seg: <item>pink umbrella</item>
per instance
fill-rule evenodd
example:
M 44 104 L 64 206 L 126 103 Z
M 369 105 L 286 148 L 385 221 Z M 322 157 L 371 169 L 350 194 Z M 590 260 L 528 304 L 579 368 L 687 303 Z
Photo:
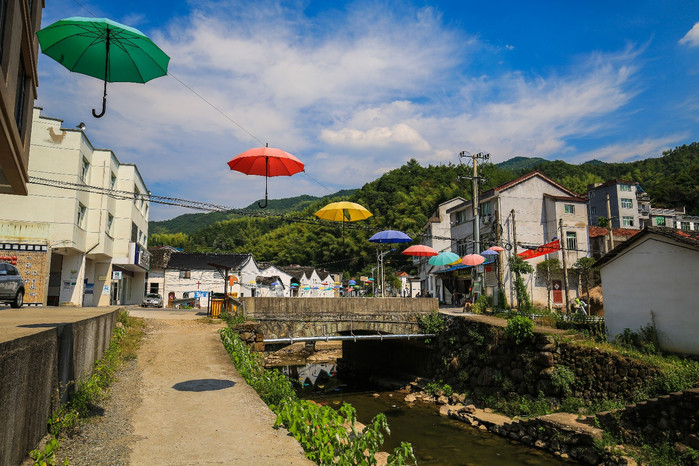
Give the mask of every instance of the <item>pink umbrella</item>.
M 470 266 L 476 266 L 481 264 L 485 261 L 484 257 L 478 254 L 470 254 L 463 257 L 461 262 L 465 265 Z
M 439 253 L 434 249 L 428 246 L 422 245 L 413 245 L 404 250 L 402 254 L 414 256 L 421 256 L 425 257 L 432 256 L 437 256 Z
M 488 249 L 491 250 L 495 251 L 500 252 L 504 251 L 504 248 L 497 246 L 493 246 Z

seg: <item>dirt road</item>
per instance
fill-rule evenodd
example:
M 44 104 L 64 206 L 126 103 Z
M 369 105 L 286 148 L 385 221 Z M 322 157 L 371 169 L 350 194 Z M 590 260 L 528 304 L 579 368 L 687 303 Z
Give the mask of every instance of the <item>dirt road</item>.
M 103 413 L 90 420 L 76 437 L 62 441 L 58 460 L 68 459 L 72 465 L 112 464 L 153 465 L 186 465 L 219 464 L 242 465 L 302 465 L 315 464 L 306 459 L 299 443 L 284 430 L 272 428 L 275 416 L 238 374 L 224 349 L 217 331 L 222 324 L 206 323 L 193 311 L 150 310 L 130 310 L 131 315 L 146 318 L 148 323 L 147 335 L 135 361 L 125 364 L 102 407 Z

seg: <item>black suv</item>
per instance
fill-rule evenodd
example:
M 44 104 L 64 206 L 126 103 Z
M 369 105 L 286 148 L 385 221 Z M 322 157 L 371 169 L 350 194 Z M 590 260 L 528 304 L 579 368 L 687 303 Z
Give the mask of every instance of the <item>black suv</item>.
M 25 292 L 24 282 L 17 268 L 11 264 L 2 262 L 0 262 L 0 302 L 9 302 L 13 308 L 20 308 L 22 305 Z

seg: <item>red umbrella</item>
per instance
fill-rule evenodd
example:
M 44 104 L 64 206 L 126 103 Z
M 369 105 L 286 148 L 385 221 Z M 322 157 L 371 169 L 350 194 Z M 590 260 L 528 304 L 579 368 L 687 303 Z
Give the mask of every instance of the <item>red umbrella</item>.
M 430 247 L 423 245 L 413 245 L 404 250 L 402 254 L 414 256 L 425 256 L 423 257 L 432 256 L 437 256 L 439 253 L 434 249 Z
M 488 249 L 495 251 L 500 252 L 504 251 L 504 248 L 497 246 L 493 246 Z
M 252 148 L 236 156 L 228 162 L 230 169 L 235 170 L 248 175 L 254 175 L 265 176 L 265 200 L 264 205 L 258 202 L 259 208 L 265 208 L 268 204 L 267 181 L 267 177 L 278 176 L 290 176 L 299 172 L 304 171 L 304 164 L 294 156 L 278 148 L 272 148 L 266 147 Z
M 482 264 L 485 260 L 486 259 L 482 256 L 478 254 L 471 254 L 464 256 L 462 259 L 462 263 L 465 265 L 470 266 L 474 266 Z

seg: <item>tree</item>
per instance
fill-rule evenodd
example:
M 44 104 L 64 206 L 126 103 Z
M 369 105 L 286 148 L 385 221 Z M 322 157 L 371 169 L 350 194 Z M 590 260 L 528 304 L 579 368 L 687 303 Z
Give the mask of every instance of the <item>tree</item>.
M 513 256 L 509 262 L 510 271 L 515 274 L 515 289 L 518 308 L 521 310 L 528 310 L 531 308 L 531 304 L 525 283 L 520 275 L 524 273 L 530 274 L 535 270 L 529 263 L 517 256 Z
M 550 258 L 537 264 L 536 268 L 537 274 L 545 283 L 547 290 L 547 295 L 548 309 L 552 310 L 551 299 L 551 294 L 553 279 L 561 275 L 562 269 L 560 261 L 556 258 Z
M 579 282 L 582 286 L 583 290 L 587 297 L 589 303 L 589 291 L 596 283 L 596 274 L 597 270 L 593 266 L 596 262 L 594 258 L 584 257 L 577 260 L 572 268 L 577 272 L 579 278 Z
M 597 219 L 597 226 L 604 228 L 608 228 L 610 223 L 608 218 L 603 216 L 599 216 Z

